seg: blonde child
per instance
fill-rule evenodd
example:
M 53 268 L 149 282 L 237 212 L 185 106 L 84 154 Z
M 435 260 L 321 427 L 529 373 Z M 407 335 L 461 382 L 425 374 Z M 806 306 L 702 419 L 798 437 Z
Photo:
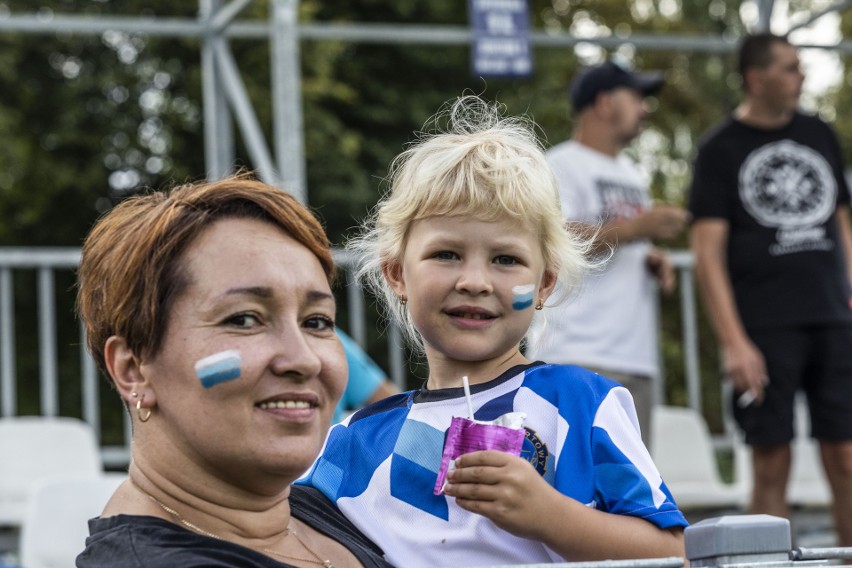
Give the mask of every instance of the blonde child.
M 684 520 L 642 442 L 630 394 L 616 383 L 579 367 L 532 362 L 524 357 L 520 346 L 537 310 L 546 309 L 558 281 L 560 296 L 574 289 L 586 267 L 586 244 L 564 229 L 556 185 L 529 120 L 503 117 L 499 108 L 476 97 L 462 97 L 434 120 L 447 119 L 447 130 L 423 136 L 391 165 L 391 191 L 381 200 L 363 235 L 350 244 L 363 260 L 360 276 L 374 289 L 415 346 L 425 353 L 429 371 L 424 387 L 366 407 L 330 432 L 323 453 L 301 482 L 319 488 L 369 537 L 381 546 L 389 562 L 404 567 L 467 566 L 626 558 L 682 556 Z M 520 457 L 496 451 L 482 451 L 463 455 L 449 474 L 444 494 L 433 494 L 446 433 L 452 418 L 469 414 L 461 382 L 469 376 L 475 419 L 487 421 L 516 410 L 526 413 L 524 446 Z

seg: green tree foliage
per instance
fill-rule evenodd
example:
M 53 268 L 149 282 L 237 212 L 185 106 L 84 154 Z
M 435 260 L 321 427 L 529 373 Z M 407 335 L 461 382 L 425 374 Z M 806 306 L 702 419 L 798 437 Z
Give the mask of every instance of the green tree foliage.
M 203 157 L 197 151 L 200 145 L 200 99 L 198 95 L 198 48 L 189 41 L 156 40 L 110 31 L 99 36 L 67 34 L 35 35 L 8 32 L 0 35 L 0 130 L 6 142 L 0 152 L 0 241 L 1 245 L 54 246 L 78 246 L 93 220 L 116 201 L 145 185 L 157 185 L 170 178 L 196 177 L 203 173 Z M 125 3 L 56 1 L 39 3 L 39 14 L 46 19 L 52 14 L 135 15 L 148 11 L 123 11 Z M 34 14 L 32 2 L 7 2 L 2 5 L 12 14 Z M 161 2 L 161 13 L 175 14 L 174 3 Z
M 744 31 L 739 0 L 529 0 L 532 28 L 592 40 L 599 37 L 624 39 L 621 46 L 609 51 L 588 42 L 569 47 L 535 46 L 533 75 L 515 80 L 474 77 L 470 71 L 468 46 L 416 45 L 305 39 L 300 43 L 308 199 L 323 219 L 333 242 L 341 244 L 381 196 L 389 163 L 441 104 L 467 91 L 504 103 L 511 114 L 525 113 L 537 120 L 546 146 L 569 137 L 572 124 L 565 90 L 579 68 L 616 54 L 641 68 L 666 70 L 667 85 L 655 101 L 648 128 L 630 150 L 652 177 L 655 198 L 683 205 L 691 174 L 690 165 L 699 136 L 737 104 L 738 87 L 732 53 L 737 39 Z M 67 33 L 43 35 L 3 32 L 0 36 L 0 223 L 0 246 L 78 246 L 95 218 L 119 200 L 143 188 L 204 177 L 200 40 L 151 37 L 120 32 L 87 35 Z M 361 0 L 346 2 L 302 1 L 299 6 L 302 23 L 468 26 L 464 2 Z M 196 18 L 197 3 L 160 0 L 0 0 L 0 16 L 39 13 L 44 19 L 57 14 Z M 271 140 L 272 94 L 270 88 L 268 42 L 242 39 L 229 42 L 267 138 Z M 662 346 L 670 401 L 685 403 L 679 307 L 674 299 L 662 301 L 664 336 Z M 668 35 L 724 38 L 727 43 L 717 52 L 690 51 L 689 47 L 655 51 L 632 46 L 630 37 Z M 719 416 L 719 376 L 712 333 L 703 320 L 700 332 L 707 415 Z M 34 340 L 21 340 L 19 367 L 36 374 Z M 239 19 L 266 20 L 269 8 L 266 0 L 255 0 L 240 14 Z M 378 346 L 381 323 L 376 319 L 369 325 L 372 355 L 385 364 L 385 350 Z M 33 284 L 16 278 L 17 303 L 33 306 Z M 823 112 L 848 106 L 848 91 L 827 94 Z M 852 151 L 850 118 L 844 114 L 837 116 L 846 152 Z M 35 337 L 34 318 L 18 317 L 19 337 Z M 60 366 L 76 369 L 77 349 L 69 349 Z M 245 149 L 237 136 L 237 163 L 251 167 Z M 791 13 L 805 8 L 790 0 Z M 685 236 L 675 247 L 687 247 Z
M 841 144 L 846 164 L 852 164 L 852 113 L 847 111 L 852 107 L 852 66 L 848 65 L 849 54 L 840 57 L 843 69 L 840 84 L 826 95 L 821 113 L 824 118 L 833 122 Z M 840 31 L 841 37 L 846 38 L 852 31 L 852 11 L 846 10 L 841 18 Z

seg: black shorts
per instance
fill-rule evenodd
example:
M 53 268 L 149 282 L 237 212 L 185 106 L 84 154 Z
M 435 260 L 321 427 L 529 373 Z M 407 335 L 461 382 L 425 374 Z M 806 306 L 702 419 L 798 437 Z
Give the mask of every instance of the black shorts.
M 736 404 L 740 393 L 734 393 L 733 401 L 734 417 L 744 432 L 746 444 L 761 446 L 781 445 L 790 442 L 794 436 L 794 400 L 797 391 L 802 390 L 807 396 L 811 420 L 811 436 L 819 440 L 830 441 L 852 440 L 852 326 L 828 325 L 778 329 L 750 330 L 749 336 L 762 353 L 766 361 L 769 380 L 762 405 L 754 403 L 743 409 Z

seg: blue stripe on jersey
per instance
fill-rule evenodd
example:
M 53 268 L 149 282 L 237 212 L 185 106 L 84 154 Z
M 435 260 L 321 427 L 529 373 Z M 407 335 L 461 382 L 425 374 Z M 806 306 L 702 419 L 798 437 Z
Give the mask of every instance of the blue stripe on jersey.
M 597 381 L 603 379 L 583 368 L 571 366 L 547 366 L 533 368 L 525 373 L 523 385 L 548 402 L 551 407 L 548 411 L 568 421 L 570 426 L 562 446 L 563 450 L 559 455 L 551 453 L 551 462 L 555 460 L 558 464 L 555 475 L 552 473 L 545 478 L 567 495 L 585 504 L 593 501 L 595 493 L 594 480 L 588 473 L 594 468 L 593 456 L 587 450 L 590 444 L 588 437 L 594 421 L 594 413 L 610 388 L 617 383 L 605 379 L 607 388 L 601 393 Z M 554 440 L 552 436 L 545 436 L 549 440 Z M 566 383 L 571 385 L 566 390 Z M 549 470 L 553 472 L 553 466 Z
M 393 395 L 379 401 L 359 410 L 353 415 L 349 421 L 350 425 L 358 421 L 383 412 L 397 408 L 410 408 L 415 391 L 410 391 Z
M 449 520 L 449 509 L 446 496 L 440 495 L 434 495 L 433 490 L 436 478 L 436 472 L 422 466 L 395 453 L 391 463 L 390 486 L 390 492 L 392 496 L 420 510 L 445 520 Z
M 390 484 L 391 495 L 421 510 L 447 520 L 449 512 L 445 496 L 435 496 L 432 492 L 440 465 L 445 437 L 445 433 L 419 421 L 408 419 L 404 423 L 393 451 Z
M 311 472 L 311 484 L 318 489 L 327 495 L 337 495 L 344 477 L 344 471 L 339 467 L 327 459 L 322 455 L 315 463 Z
M 296 483 L 311 485 L 319 489 L 331 500 L 335 502 L 340 498 L 361 495 L 367 487 L 376 468 L 389 457 L 393 450 L 401 423 L 405 422 L 408 412 L 407 395 L 394 396 L 396 405 L 385 404 L 385 411 L 380 413 L 368 412 L 364 413 L 358 412 L 347 422 L 335 426 L 330 430 L 322 456 L 315 463 L 311 470 Z M 353 427 L 353 421 L 358 424 Z
M 445 437 L 445 433 L 419 421 L 411 420 L 406 420 L 401 429 L 398 440 L 393 451 L 395 455 L 401 456 L 432 472 L 433 476 L 432 486 L 440 467 L 440 461 L 436 462 L 434 459 L 435 455 L 442 456 Z
M 659 508 L 653 506 L 654 500 L 653 490 L 648 481 L 633 463 L 625 455 L 618 451 L 608 432 L 600 428 L 595 428 L 595 476 L 597 480 L 596 486 L 603 510 L 613 513 L 644 517 L 653 514 L 655 523 L 662 528 L 682 526 L 685 522 L 681 512 L 677 508 L 667 487 L 663 483 L 658 489 L 662 489 L 667 499 Z
M 603 509 L 609 512 L 619 512 L 619 510 L 632 513 L 646 508 L 648 503 L 653 503 L 653 497 L 649 486 L 645 483 L 634 483 L 633 480 L 638 473 L 635 467 L 628 464 L 606 463 L 595 466 L 595 475 L 597 476 L 602 493 L 601 498 L 604 503 Z
M 514 399 L 517 391 L 513 391 L 494 399 L 486 403 L 474 412 L 474 416 L 476 420 L 491 421 L 503 415 L 514 411 Z

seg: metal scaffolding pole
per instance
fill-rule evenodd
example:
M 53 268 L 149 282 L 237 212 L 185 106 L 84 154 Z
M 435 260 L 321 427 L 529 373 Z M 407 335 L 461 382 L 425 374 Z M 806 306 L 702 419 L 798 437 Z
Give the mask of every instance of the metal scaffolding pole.
M 272 0 L 271 5 L 271 24 L 270 28 L 272 89 L 273 98 L 275 154 L 283 188 L 291 193 L 302 202 L 307 203 L 307 188 L 305 168 L 303 124 L 301 98 L 301 71 L 299 51 L 298 20 L 298 0 Z
M 219 0 L 200 0 L 199 17 L 208 32 L 204 34 L 201 48 L 203 113 L 204 119 L 204 139 L 206 174 L 210 179 L 219 179 L 226 176 L 231 170 L 235 155 L 233 129 L 219 71 L 216 64 L 216 46 L 225 41 L 224 37 L 215 31 L 214 19 L 220 4 Z
M 760 0 L 757 2 L 758 12 L 758 19 L 757 32 L 766 32 L 770 31 L 771 18 L 774 6 L 774 0 Z
M 233 110 L 251 158 L 262 180 L 271 185 L 280 186 L 271 155 L 263 136 L 262 129 L 252 106 L 246 89 L 239 74 L 239 70 L 228 47 L 222 42 L 218 42 L 215 46 L 215 59 L 222 87 Z
M 17 413 L 17 394 L 15 374 L 16 363 L 15 352 L 14 314 L 13 293 L 13 275 L 10 267 L 0 268 L 0 417 L 13 416 Z

